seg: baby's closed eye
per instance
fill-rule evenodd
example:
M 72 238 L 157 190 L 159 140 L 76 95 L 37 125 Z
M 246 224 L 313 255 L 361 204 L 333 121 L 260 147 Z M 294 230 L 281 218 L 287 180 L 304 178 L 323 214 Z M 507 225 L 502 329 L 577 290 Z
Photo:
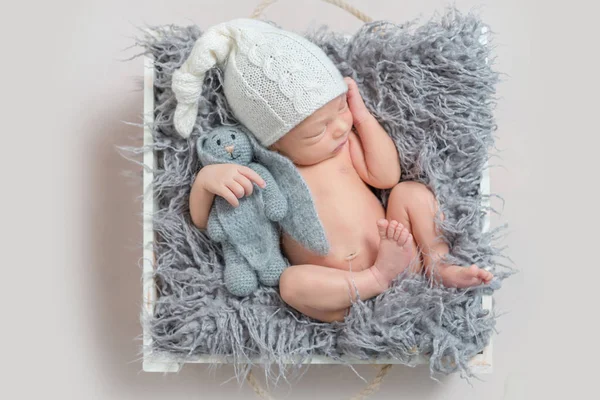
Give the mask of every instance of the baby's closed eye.
M 313 139 L 318 137 L 324 134 L 327 128 L 327 126 L 325 126 L 319 133 L 309 136 L 305 137 L 305 139 Z

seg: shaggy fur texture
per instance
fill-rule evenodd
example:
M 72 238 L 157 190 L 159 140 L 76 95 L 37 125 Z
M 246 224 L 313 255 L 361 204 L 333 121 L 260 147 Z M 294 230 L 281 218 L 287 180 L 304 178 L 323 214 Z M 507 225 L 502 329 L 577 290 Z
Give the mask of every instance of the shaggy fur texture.
M 495 326 L 495 316 L 481 309 L 481 294 L 495 290 L 499 285 L 462 290 L 442 288 L 419 276 L 399 278 L 390 290 L 375 298 L 355 303 L 344 323 L 320 323 L 298 313 L 282 302 L 275 288 L 262 288 L 248 298 L 239 299 L 229 294 L 223 283 L 223 262 L 220 247 L 192 225 L 189 214 L 188 197 L 199 164 L 193 139 L 220 124 L 235 122 L 222 93 L 222 72 L 215 68 L 208 72 L 200 105 L 201 132 L 195 132 L 190 140 L 181 139 L 172 125 L 175 100 L 170 87 L 172 74 L 186 59 L 201 31 L 197 26 L 171 26 L 152 27 L 159 37 L 145 34 L 137 43 L 156 59 L 154 147 L 137 151 L 156 151 L 159 165 L 154 172 L 154 188 L 159 208 L 153 218 L 156 232 L 156 276 L 160 291 L 154 315 L 143 319 L 150 328 L 154 352 L 167 352 L 174 360 L 185 361 L 200 355 L 220 355 L 235 363 L 248 363 L 251 358 L 260 358 L 262 363 L 283 365 L 287 360 L 302 361 L 313 355 L 392 358 L 407 364 L 414 363 L 418 355 L 429 356 L 431 373 L 468 372 L 468 360 L 485 347 Z M 465 266 L 475 262 L 495 273 L 497 284 L 512 273 L 510 268 L 499 263 L 502 259 L 500 251 L 493 243 L 499 236 L 498 229 L 482 234 L 483 208 L 479 187 L 482 172 L 493 144 L 494 119 L 492 112 L 498 75 L 491 67 L 490 46 L 479 42 L 484 25 L 478 17 L 449 10 L 444 16 L 419 25 L 412 23 L 401 25 L 379 21 L 365 25 L 350 38 L 322 27 L 304 34 L 325 51 L 344 75 L 355 78 L 368 107 L 395 141 L 399 151 L 403 173 L 402 179 L 423 182 L 436 194 L 447 219 L 438 222 L 451 249 L 450 260 Z M 382 201 L 386 202 L 389 191 L 376 191 Z

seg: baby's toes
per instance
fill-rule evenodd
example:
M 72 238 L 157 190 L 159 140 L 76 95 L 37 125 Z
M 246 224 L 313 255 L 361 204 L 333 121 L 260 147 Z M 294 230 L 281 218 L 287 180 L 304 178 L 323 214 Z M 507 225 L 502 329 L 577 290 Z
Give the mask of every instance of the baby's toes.
M 480 278 L 485 284 L 489 283 L 493 277 L 493 274 L 490 272 L 483 269 L 479 269 L 478 278 Z
M 404 226 L 400 223 L 398 223 L 395 229 L 392 237 L 394 241 L 398 241 L 399 238 L 404 228 Z
M 409 237 L 411 237 L 409 230 L 405 228 L 403 228 L 397 240 L 397 244 L 400 246 L 404 246 L 407 244 Z
M 487 271 L 480 269 L 477 265 L 473 264 L 466 269 L 466 275 L 470 278 L 470 282 L 469 286 L 474 286 L 482 284 L 485 280 L 484 277 L 487 276 Z
M 381 219 L 377 221 L 377 223 L 378 231 L 381 239 L 385 239 L 387 236 L 387 230 L 389 223 L 389 221 L 385 219 Z
M 398 226 L 398 221 L 395 220 L 391 220 L 388 226 L 387 233 L 387 238 L 389 239 L 393 238 L 396 230 Z

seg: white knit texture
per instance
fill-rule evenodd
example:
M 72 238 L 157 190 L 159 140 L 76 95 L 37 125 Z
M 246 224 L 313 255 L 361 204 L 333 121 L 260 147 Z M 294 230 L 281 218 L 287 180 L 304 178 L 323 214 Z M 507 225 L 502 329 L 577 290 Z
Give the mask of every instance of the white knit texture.
M 251 19 L 237 19 L 211 27 L 197 41 L 189 57 L 178 71 L 174 73 L 172 87 L 178 102 L 174 118 L 175 128 L 184 137 L 189 136 L 194 126 L 205 73 L 216 64 L 224 66 L 224 93 L 236 118 L 251 131 L 264 146 L 269 146 L 323 105 L 347 91 L 347 86 L 337 68 L 319 47 L 297 34 L 279 29 L 267 23 Z

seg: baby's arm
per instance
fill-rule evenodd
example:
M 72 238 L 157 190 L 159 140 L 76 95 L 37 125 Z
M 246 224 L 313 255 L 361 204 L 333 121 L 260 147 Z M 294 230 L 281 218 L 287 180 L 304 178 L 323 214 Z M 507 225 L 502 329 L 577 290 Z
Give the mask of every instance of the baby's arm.
M 206 229 L 209 214 L 215 195 L 219 195 L 229 202 L 232 206 L 237 207 L 239 203 L 238 199 L 251 194 L 253 190 L 253 182 L 261 187 L 265 188 L 265 181 L 254 171 L 248 167 L 236 164 L 213 164 L 202 168 L 197 175 L 191 190 L 189 201 L 190 214 L 194 225 L 200 229 Z
M 401 173 L 399 157 L 395 144 L 388 134 L 367 109 L 361 97 L 356 84 L 351 78 L 345 78 L 349 88 L 348 93 L 348 104 L 353 116 L 353 123 L 357 133 L 351 132 L 349 138 L 350 152 L 353 164 L 358 174 L 365 182 L 374 187 L 384 189 L 391 188 L 399 182 Z
M 200 175 L 200 173 L 198 173 L 192 187 L 189 199 L 189 204 L 190 214 L 193 224 L 200 229 L 206 229 L 210 211 L 215 195 L 204 188 L 204 184 Z

